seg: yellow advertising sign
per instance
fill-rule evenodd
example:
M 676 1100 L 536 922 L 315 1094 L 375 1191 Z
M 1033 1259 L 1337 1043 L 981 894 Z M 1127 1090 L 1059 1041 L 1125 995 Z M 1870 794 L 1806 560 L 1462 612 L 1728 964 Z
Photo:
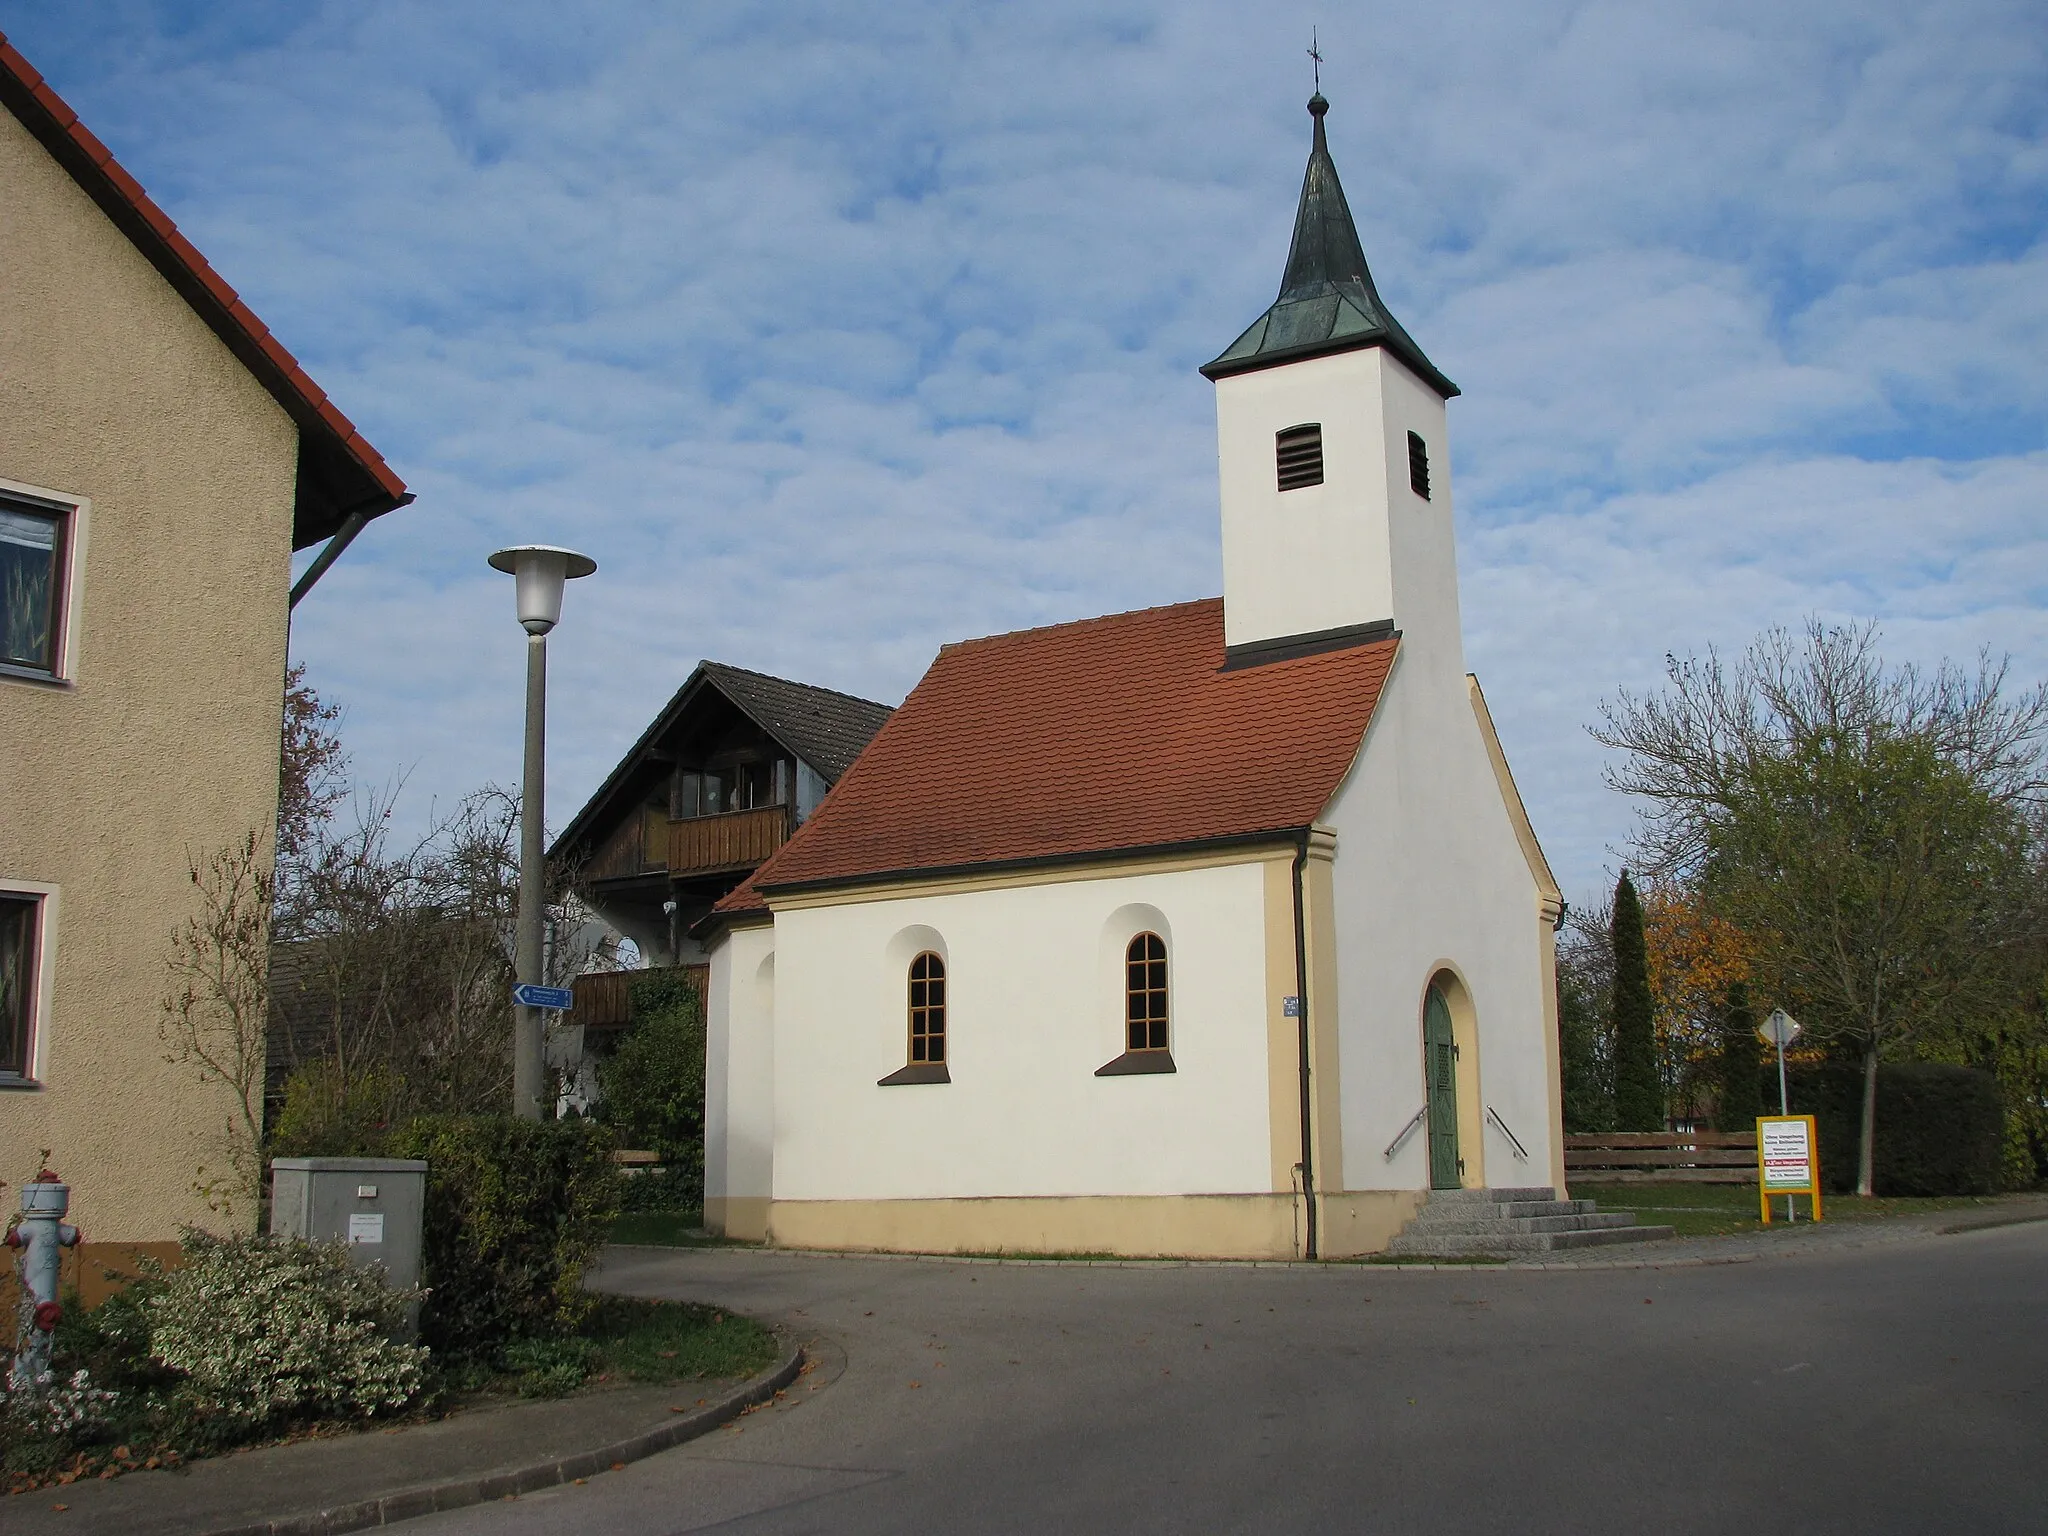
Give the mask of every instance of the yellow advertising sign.
M 1756 1120 L 1761 1218 L 1765 1225 L 1772 1221 L 1771 1196 L 1805 1194 L 1810 1198 L 1813 1221 L 1822 1220 L 1816 1125 L 1813 1115 L 1761 1116 Z

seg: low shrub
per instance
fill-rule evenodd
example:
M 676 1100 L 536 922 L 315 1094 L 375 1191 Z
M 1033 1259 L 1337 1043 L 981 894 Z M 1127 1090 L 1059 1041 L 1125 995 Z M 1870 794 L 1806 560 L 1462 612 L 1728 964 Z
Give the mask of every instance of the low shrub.
M 2004 1109 L 1996 1077 L 1979 1069 L 1933 1063 L 1884 1063 L 1879 1068 L 1873 1160 L 1874 1192 L 1881 1196 L 1946 1196 L 1991 1194 L 2001 1187 L 2005 1149 Z M 1859 1153 L 1863 1076 L 1861 1066 L 1847 1062 L 1829 1062 L 1795 1068 L 1787 1075 L 1791 1111 L 1815 1115 L 1824 1188 L 1844 1194 L 1855 1188 Z M 1767 1105 L 1778 1102 L 1774 1063 L 1768 1071 Z
M 664 1166 L 622 1173 L 619 1209 L 622 1214 L 663 1213 L 698 1210 L 701 1204 L 702 1172 L 700 1159 L 693 1167 L 675 1168 Z
M 0 1392 L 0 1476 L 7 1492 L 94 1475 L 170 1466 L 315 1422 L 359 1421 L 404 1408 L 421 1398 L 427 1386 L 427 1350 L 390 1337 L 417 1293 L 392 1291 L 375 1272 L 354 1268 L 341 1246 L 252 1237 L 219 1238 L 188 1231 L 183 1262 L 175 1271 L 145 1260 L 127 1287 L 88 1312 L 70 1294 L 53 1340 L 52 1371 L 27 1391 Z
M 219 1238 L 188 1230 L 181 1266 L 169 1271 L 144 1261 L 154 1284 L 135 1309 L 147 1330 L 148 1354 L 180 1377 L 175 1392 L 201 1414 L 249 1431 L 287 1420 L 363 1419 L 405 1407 L 423 1388 L 426 1350 L 395 1338 L 417 1293 L 394 1290 L 375 1272 L 353 1265 L 342 1246 L 266 1237 Z
M 582 1337 L 567 1336 L 551 1338 L 523 1340 L 508 1347 L 501 1356 L 504 1367 L 517 1375 L 520 1395 L 531 1398 L 552 1398 L 564 1396 L 580 1387 L 600 1358 L 596 1344 Z
M 293 1071 L 285 1080 L 282 1104 L 270 1128 L 268 1156 L 377 1156 L 392 1127 L 401 1119 L 406 1083 L 393 1069 L 373 1064 L 345 1079 L 330 1061 L 314 1060 Z
M 604 1241 L 617 1208 L 619 1179 L 609 1157 L 614 1142 L 607 1128 L 589 1121 L 529 1122 L 506 1117 L 426 1117 L 399 1129 L 385 1144 L 389 1155 L 427 1160 L 422 1277 L 428 1291 L 420 1318 L 422 1338 L 435 1349 L 466 1355 L 488 1354 L 511 1342 L 572 1332 L 594 1304 L 580 1286 L 582 1275 Z

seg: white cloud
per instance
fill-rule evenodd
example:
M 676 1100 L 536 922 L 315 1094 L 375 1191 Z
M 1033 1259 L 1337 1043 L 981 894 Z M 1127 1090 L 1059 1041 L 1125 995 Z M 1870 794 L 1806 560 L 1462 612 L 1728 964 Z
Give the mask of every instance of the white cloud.
M 1219 587 L 1209 387 L 1192 371 L 1258 313 L 1278 278 L 1306 142 L 1303 7 L 1125 4 L 665 7 L 637 2 L 150 6 L 139 1 L 24 11 L 8 29 L 420 493 L 419 505 L 373 526 L 300 611 L 293 640 L 319 685 L 349 705 L 349 741 L 369 778 L 410 766 L 417 800 L 516 775 L 519 636 L 487 550 L 538 536 L 590 548 L 604 568 L 574 591 L 556 643 L 551 812 L 563 821 L 700 655 L 895 699 L 945 639 L 1213 592 Z M 1616 687 L 1652 684 L 1665 650 L 1730 645 L 1808 612 L 1882 618 L 1901 657 L 2011 648 L 2029 677 L 2045 673 L 2042 436 L 2048 409 L 2048 103 L 2039 87 L 2048 40 L 2027 4 L 1439 4 L 1403 3 L 1324 28 L 1332 144 L 1384 294 L 1466 396 L 1452 406 L 1469 643 L 1546 844 L 1575 897 L 1590 897 L 1627 821 L 1581 728 Z

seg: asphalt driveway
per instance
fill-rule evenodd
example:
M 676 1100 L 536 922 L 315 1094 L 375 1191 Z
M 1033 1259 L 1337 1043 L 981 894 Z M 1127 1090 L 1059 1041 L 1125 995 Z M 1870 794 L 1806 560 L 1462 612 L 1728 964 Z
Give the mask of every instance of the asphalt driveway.
M 1644 1270 L 1410 1272 L 1378 1267 L 1295 1268 L 1006 1266 L 706 1251 L 615 1250 L 600 1283 L 619 1290 L 724 1303 L 801 1329 L 821 1362 L 780 1404 L 690 1445 L 574 1487 L 412 1523 L 420 1531 L 518 1533 L 1037 1531 L 1810 1532 L 2048 1531 L 2048 1225 L 2038 1224 L 1732 1265 Z

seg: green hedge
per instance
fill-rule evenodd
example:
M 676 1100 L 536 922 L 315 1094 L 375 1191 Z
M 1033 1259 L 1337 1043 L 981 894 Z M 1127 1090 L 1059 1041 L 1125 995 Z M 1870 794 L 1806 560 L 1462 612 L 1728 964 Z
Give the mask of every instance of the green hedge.
M 664 1209 L 689 1209 L 701 1206 L 704 1152 L 706 1037 L 703 1001 L 686 970 L 657 970 L 636 977 L 631 984 L 633 1024 L 610 1057 L 600 1062 L 598 1119 L 614 1127 L 623 1145 L 657 1152 L 666 1170 L 658 1180 L 637 1179 L 628 1198 L 648 1209 L 645 1201 L 660 1198 Z
M 469 1355 L 495 1349 L 513 1340 L 554 1335 L 578 1326 L 594 1303 L 579 1285 L 584 1271 L 604 1241 L 618 1204 L 618 1176 L 609 1156 L 614 1143 L 607 1129 L 587 1121 L 536 1123 L 505 1117 L 445 1117 L 418 1119 L 395 1133 L 385 1148 L 390 1156 L 425 1159 L 429 1164 L 423 1234 L 423 1282 L 430 1290 L 421 1314 L 421 1337 L 434 1349 Z
M 2001 1186 L 2005 1114 L 1997 1080 L 1990 1072 L 1937 1063 L 1895 1063 L 1879 1066 L 1873 1169 L 1875 1193 L 1881 1196 L 1989 1195 Z M 1790 1109 L 1816 1117 L 1824 1187 L 1839 1194 L 1855 1188 L 1861 1121 L 1862 1069 L 1853 1063 L 1828 1063 L 1793 1069 L 1789 1075 Z M 1775 1064 L 1767 1070 L 1766 1114 L 1778 1103 Z

